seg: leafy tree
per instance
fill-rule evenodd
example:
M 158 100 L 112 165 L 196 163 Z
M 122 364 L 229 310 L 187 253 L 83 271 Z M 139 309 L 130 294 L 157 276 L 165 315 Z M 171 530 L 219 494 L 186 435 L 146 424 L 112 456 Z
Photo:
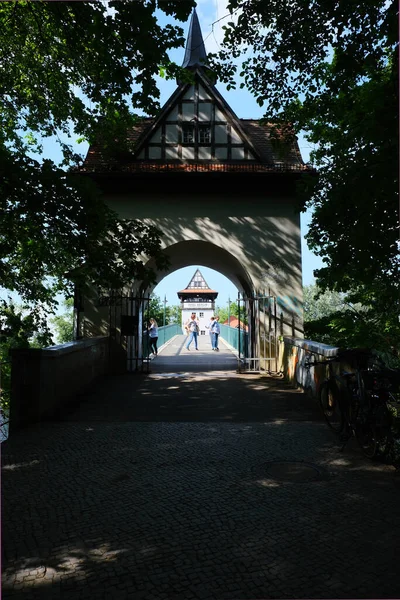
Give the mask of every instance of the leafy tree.
M 37 307 L 33 313 L 28 305 L 17 305 L 9 296 L 8 299 L 0 299 L 0 350 L 2 359 L 8 359 L 8 350 L 15 347 L 20 348 L 27 348 L 31 347 L 42 348 L 52 344 L 52 339 L 50 330 L 47 323 L 46 314 Z
M 303 297 L 304 319 L 305 322 L 317 320 L 328 316 L 335 312 L 345 310 L 345 294 L 338 292 L 333 292 L 329 290 L 323 291 L 315 285 L 308 285 L 303 287 Z
M 391 321 L 391 314 L 382 314 L 377 307 L 372 306 L 370 299 L 365 298 L 365 304 L 356 301 L 361 296 L 335 292 L 323 291 L 314 285 L 304 287 L 303 291 L 304 301 L 304 323 L 305 337 L 320 342 L 343 348 L 356 347 L 367 347 L 375 349 L 390 366 L 400 366 L 399 354 L 397 344 L 397 324 Z
M 213 67 L 233 87 L 235 67 L 232 61 L 248 50 L 252 50 L 251 56 L 243 61 L 241 75 L 260 105 L 266 105 L 265 118 L 277 124 L 272 137 L 283 153 L 292 142 L 294 133 L 304 131 L 309 143 L 316 145 L 311 157 L 319 176 L 304 178 L 301 208 L 313 207 L 313 215 L 308 236 L 309 248 L 323 257 L 324 267 L 316 271 L 318 285 L 324 289 L 350 293 L 353 302 L 361 302 L 376 317 L 381 316 L 380 329 L 390 331 L 391 339 L 400 340 L 399 317 L 400 270 L 398 236 L 399 205 L 398 198 L 398 4 L 392 0 L 356 0 L 349 2 L 336 2 L 297 0 L 290 2 L 274 2 L 270 0 L 230 0 L 228 7 L 237 17 L 237 23 L 231 21 L 226 25 L 223 49 L 218 56 L 225 64 Z
M 164 305 L 160 298 L 156 295 L 152 294 L 150 298 L 148 310 L 147 314 L 149 315 L 149 318 L 154 318 L 156 321 L 159 327 L 163 325 Z
M 182 310 L 180 306 L 181 305 L 172 305 L 174 306 L 167 307 L 168 319 L 168 324 L 172 324 L 175 323 L 179 325 L 181 324 L 182 320 Z
M 97 284 L 117 288 L 134 279 L 152 279 L 152 273 L 145 269 L 138 256 L 144 253 L 155 258 L 157 269 L 166 266 L 160 252 L 160 232 L 137 221 L 118 221 L 116 215 L 108 209 L 91 182 L 79 176 L 72 168 L 81 165 L 81 157 L 75 154 L 68 142 L 68 136 L 91 143 L 101 140 L 107 158 L 126 152 L 126 130 L 137 118 L 134 112 L 141 108 L 152 115 L 159 106 L 159 92 L 154 79 L 162 67 L 167 76 L 175 75 L 181 70 L 169 64 L 167 50 L 183 45 L 183 30 L 176 26 L 160 26 L 155 15 L 156 8 L 185 21 L 194 3 L 167 0 L 158 6 L 156 0 L 145 2 L 132 1 L 122 2 L 44 2 L 19 1 L 0 4 L 1 41 L 0 82 L 0 202 L 2 217 L 0 221 L 0 283 L 6 289 L 16 292 L 32 306 L 31 316 L 36 319 L 41 305 L 54 312 L 56 294 L 60 291 L 71 292 L 71 281 L 66 279 L 66 272 L 75 283 L 91 280 Z M 42 160 L 42 141 L 47 138 L 57 140 L 64 156 L 60 166 L 50 160 Z
M 66 310 L 63 315 L 57 315 L 53 317 L 50 321 L 55 329 L 56 333 L 56 342 L 60 344 L 73 341 L 73 327 L 74 323 L 73 306 L 73 298 L 69 298 L 64 301 L 63 305 Z
M 233 316 L 238 317 L 239 315 L 239 307 L 237 302 L 233 301 L 234 302 L 230 302 L 230 309 L 228 312 L 228 307 L 222 307 L 216 306 L 215 314 L 220 316 L 220 323 L 224 324 L 223 323 L 228 320 L 229 316 Z M 247 324 L 247 317 L 243 305 L 240 305 L 240 322 Z
M 26 305 L 18 306 L 9 296 L 7 300 L 1 298 L 0 302 L 0 414 L 8 414 L 10 402 L 11 370 L 10 356 L 9 352 L 11 348 L 42 348 L 52 344 L 51 332 L 49 330 L 45 314 L 36 307 L 35 311 L 31 311 Z

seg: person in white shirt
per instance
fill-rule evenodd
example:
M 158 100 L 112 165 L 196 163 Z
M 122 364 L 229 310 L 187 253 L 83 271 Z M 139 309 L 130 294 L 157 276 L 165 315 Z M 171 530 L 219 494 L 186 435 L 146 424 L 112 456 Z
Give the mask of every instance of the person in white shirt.
M 205 325 L 205 326 L 209 331 L 210 341 L 212 349 L 214 349 L 213 342 L 213 335 L 212 327 L 214 323 L 215 318 L 216 317 L 212 316 L 208 325 Z
M 159 355 L 158 354 L 157 346 L 158 336 L 158 326 L 156 321 L 153 317 L 150 320 L 150 325 L 148 329 L 149 341 L 149 351 L 154 353 L 155 356 Z
M 218 338 L 220 333 L 219 316 L 216 316 L 212 326 L 212 331 L 213 335 L 212 340 L 212 349 L 215 351 L 219 351 L 218 344 Z

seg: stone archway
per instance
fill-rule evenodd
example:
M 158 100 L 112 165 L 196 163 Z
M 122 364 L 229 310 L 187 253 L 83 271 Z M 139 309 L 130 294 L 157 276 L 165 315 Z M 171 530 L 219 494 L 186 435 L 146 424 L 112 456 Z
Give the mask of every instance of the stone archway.
M 158 272 L 156 281 L 153 285 L 148 287 L 146 291 L 151 293 L 156 285 L 162 281 L 166 276 L 179 269 L 191 265 L 198 264 L 213 269 L 228 278 L 238 289 L 244 296 L 252 296 L 252 284 L 250 276 L 244 267 L 235 256 L 223 248 L 213 243 L 199 240 L 186 240 L 171 245 L 164 249 L 164 251 L 170 262 L 170 268 L 168 273 Z M 154 260 L 148 260 L 147 267 L 154 267 Z

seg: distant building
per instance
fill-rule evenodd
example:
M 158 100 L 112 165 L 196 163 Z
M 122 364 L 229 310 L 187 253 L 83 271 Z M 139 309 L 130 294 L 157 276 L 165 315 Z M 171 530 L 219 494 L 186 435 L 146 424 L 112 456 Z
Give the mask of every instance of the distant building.
M 205 326 L 209 324 L 210 318 L 214 315 L 215 307 L 215 300 L 219 293 L 210 289 L 199 269 L 197 269 L 186 288 L 176 293 L 181 301 L 182 317 L 182 329 L 185 334 L 184 325 L 194 311 L 200 323 L 200 335 L 204 335 L 209 332 Z
M 239 319 L 235 316 L 233 315 L 222 324 L 227 325 L 228 325 L 233 328 L 238 328 L 239 324 Z M 240 328 L 243 330 L 248 331 L 248 325 L 244 324 L 241 320 L 240 323 Z

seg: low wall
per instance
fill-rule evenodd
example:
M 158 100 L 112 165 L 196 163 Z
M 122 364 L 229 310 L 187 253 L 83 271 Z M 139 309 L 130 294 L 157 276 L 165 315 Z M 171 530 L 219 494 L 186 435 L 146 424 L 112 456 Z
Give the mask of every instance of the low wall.
M 108 337 L 97 337 L 41 349 L 15 349 L 11 351 L 12 363 L 11 382 L 10 429 L 31 423 L 37 422 L 44 418 L 51 417 L 68 404 L 74 402 L 79 394 L 84 393 L 96 379 L 110 371 L 110 349 Z
M 327 368 L 323 365 L 307 368 L 306 365 L 314 360 L 317 361 L 322 360 L 336 356 L 339 348 L 307 340 L 290 337 L 284 337 L 284 342 L 283 363 L 282 368 L 285 379 L 295 386 L 303 389 L 312 396 L 316 397 L 318 393 L 319 387 L 326 377 L 327 373 Z M 340 369 L 340 363 L 334 367 Z

